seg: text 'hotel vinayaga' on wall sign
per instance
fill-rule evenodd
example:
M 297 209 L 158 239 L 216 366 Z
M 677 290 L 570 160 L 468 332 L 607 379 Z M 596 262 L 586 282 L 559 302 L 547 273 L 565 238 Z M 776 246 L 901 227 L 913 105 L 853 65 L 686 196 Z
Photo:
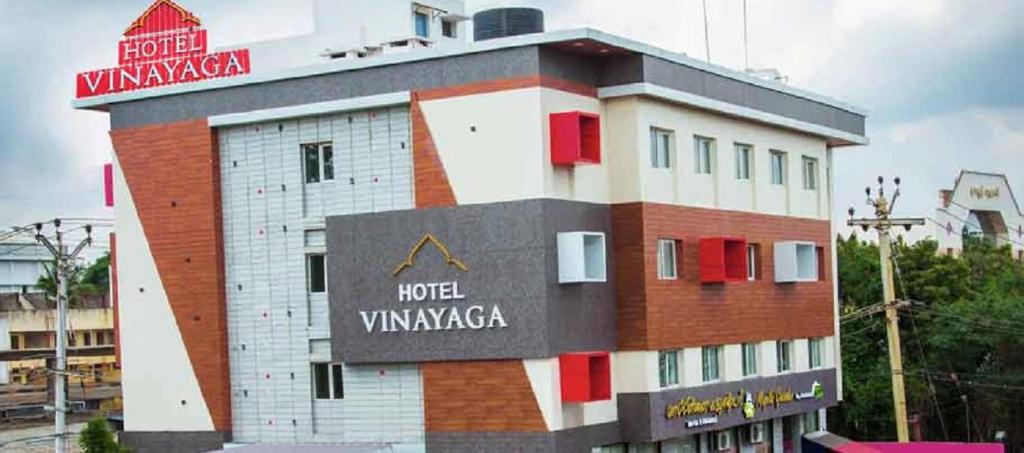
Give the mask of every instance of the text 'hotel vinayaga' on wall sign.
M 358 311 L 367 333 L 451 331 L 449 330 L 475 330 L 508 327 L 499 306 L 470 305 L 464 311 L 454 304 L 431 307 L 419 306 L 428 303 L 449 303 L 466 300 L 467 296 L 460 287 L 459 281 L 402 283 L 397 284 L 397 298 L 400 304 L 416 304 L 415 308 L 392 310 L 364 310 Z M 441 253 L 446 264 L 463 272 L 468 272 L 469 268 L 459 260 L 451 255 L 447 247 L 432 235 L 428 233 L 413 247 L 406 258 L 392 273 L 392 277 L 397 277 L 406 269 L 413 266 L 417 255 L 425 246 L 432 245 Z
M 170 0 L 157 0 L 125 30 L 123 39 L 118 44 L 118 67 L 78 73 L 76 80 L 76 97 L 81 98 L 240 75 L 250 73 L 249 49 L 239 49 L 207 54 L 207 31 L 200 27 L 200 19 Z
M 687 429 L 716 424 L 719 417 L 734 410 L 741 409 L 745 419 L 751 419 L 755 417 L 757 411 L 770 407 L 775 408 L 802 400 L 812 399 L 819 400 L 824 398 L 824 388 L 820 382 L 815 381 L 807 392 L 796 393 L 790 388 L 779 387 L 754 393 L 746 390 L 728 393 L 718 397 L 707 399 L 699 399 L 692 396 L 686 396 L 668 405 L 664 416 L 668 419 L 694 417 L 685 420 Z

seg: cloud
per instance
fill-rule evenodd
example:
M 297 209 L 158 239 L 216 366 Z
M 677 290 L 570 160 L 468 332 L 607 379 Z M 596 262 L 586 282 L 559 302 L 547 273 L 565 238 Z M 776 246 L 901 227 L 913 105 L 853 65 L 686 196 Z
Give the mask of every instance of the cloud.
M 1021 163 L 1024 96 L 1024 26 L 1024 2 L 939 0 L 747 0 L 749 66 L 779 68 L 792 85 L 821 93 L 870 109 L 868 129 L 872 146 L 836 150 L 837 223 L 843 222 L 848 204 L 862 205 L 862 189 L 880 173 L 905 177 L 903 210 L 928 215 L 935 206 L 938 188 L 950 187 L 960 168 L 1005 172 L 1023 197 L 1024 167 Z M 100 166 L 111 158 L 107 114 L 70 109 L 74 73 L 116 63 L 116 43 L 124 26 L 146 8 L 150 1 L 87 2 L 68 0 L 0 0 L 0 13 L 7 19 L 0 32 L 0 118 L 0 226 L 77 213 L 107 217 L 113 214 L 101 206 Z M 525 5 L 545 8 L 549 30 L 589 26 L 702 59 L 705 55 L 702 0 L 467 0 L 469 13 L 491 6 Z M 213 47 L 303 33 L 311 29 L 311 0 L 181 0 L 204 19 Z M 712 62 L 739 70 L 744 67 L 743 0 L 707 1 Z M 60 17 L 62 27 L 47 26 L 49 17 Z
M 870 149 L 886 151 L 860 152 L 856 149 L 836 150 L 836 187 L 849 190 L 837 190 L 835 215 L 838 224 L 845 222 L 847 207 L 854 207 L 863 213 L 867 212 L 862 191 L 868 185 L 875 186 L 874 178 L 880 175 L 887 177 L 901 176 L 903 182 L 901 190 L 903 196 L 897 207 L 897 212 L 902 215 L 917 217 L 932 217 L 939 203 L 938 190 L 952 188 L 961 169 L 1007 174 L 1013 191 L 1021 198 L 1024 193 L 1024 106 L 1012 107 L 977 107 L 895 124 L 875 133 L 876 140 Z M 931 234 L 934 229 L 930 223 L 909 236 L 916 239 Z

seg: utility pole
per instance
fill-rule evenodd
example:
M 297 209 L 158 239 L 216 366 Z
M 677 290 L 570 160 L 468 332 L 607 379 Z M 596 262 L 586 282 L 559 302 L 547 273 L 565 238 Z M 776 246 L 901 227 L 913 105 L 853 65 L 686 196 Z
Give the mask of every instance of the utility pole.
M 887 339 L 890 362 L 894 409 L 898 441 L 904 443 L 909 441 L 909 436 L 900 339 L 898 305 L 901 302 L 896 300 L 893 276 L 891 246 L 891 229 L 896 226 L 901 226 L 909 231 L 912 226 L 925 224 L 924 218 L 892 218 L 891 213 L 900 194 L 899 188 L 900 180 L 897 176 L 894 180 L 896 187 L 891 200 L 887 200 L 884 191 L 884 178 L 879 176 L 877 180 L 879 185 L 877 197 L 872 198 L 871 187 L 866 187 L 867 204 L 874 208 L 875 218 L 852 219 L 855 210 L 851 207 L 849 211 L 851 218 L 847 224 L 851 226 L 861 226 L 865 231 L 869 228 L 873 228 L 878 232 L 879 240 L 880 263 L 882 275 L 883 293 L 886 317 Z
M 55 357 L 53 374 L 54 380 L 54 397 L 55 431 L 54 445 L 56 453 L 63 453 L 67 452 L 66 425 L 66 414 L 67 410 L 66 395 L 67 335 L 66 331 L 69 299 L 69 281 L 74 263 L 78 256 L 87 245 L 91 245 L 91 225 L 85 225 L 87 237 L 80 242 L 70 254 L 66 253 L 60 219 L 54 219 L 54 223 L 56 244 L 52 243 L 47 237 L 42 234 L 43 224 L 38 222 L 35 226 L 36 230 L 36 240 L 46 247 L 54 257 L 55 265 L 54 274 L 58 286 Z

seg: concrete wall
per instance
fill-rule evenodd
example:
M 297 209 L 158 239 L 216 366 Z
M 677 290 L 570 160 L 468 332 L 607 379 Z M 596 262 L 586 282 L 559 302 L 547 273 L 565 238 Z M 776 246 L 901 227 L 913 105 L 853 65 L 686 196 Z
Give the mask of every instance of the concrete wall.
M 118 234 L 118 286 L 125 289 L 120 295 L 119 316 L 122 338 L 128 340 L 121 343 L 122 371 L 122 389 L 126 431 L 158 431 L 169 432 L 198 431 L 212 433 L 214 428 L 213 422 L 173 313 L 138 213 L 132 191 L 125 179 L 119 160 L 114 158 L 114 171 L 115 214 Z M 147 338 L 160 341 L 142 341 Z

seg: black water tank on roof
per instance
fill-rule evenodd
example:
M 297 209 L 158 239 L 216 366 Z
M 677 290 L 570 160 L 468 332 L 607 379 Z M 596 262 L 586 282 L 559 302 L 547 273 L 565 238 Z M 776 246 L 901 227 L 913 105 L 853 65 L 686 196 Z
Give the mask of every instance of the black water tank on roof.
M 544 15 L 540 9 L 518 7 L 516 8 L 500 8 L 487 10 L 476 13 L 473 18 L 474 26 L 474 41 L 480 41 L 533 33 L 540 33 L 544 31 Z

